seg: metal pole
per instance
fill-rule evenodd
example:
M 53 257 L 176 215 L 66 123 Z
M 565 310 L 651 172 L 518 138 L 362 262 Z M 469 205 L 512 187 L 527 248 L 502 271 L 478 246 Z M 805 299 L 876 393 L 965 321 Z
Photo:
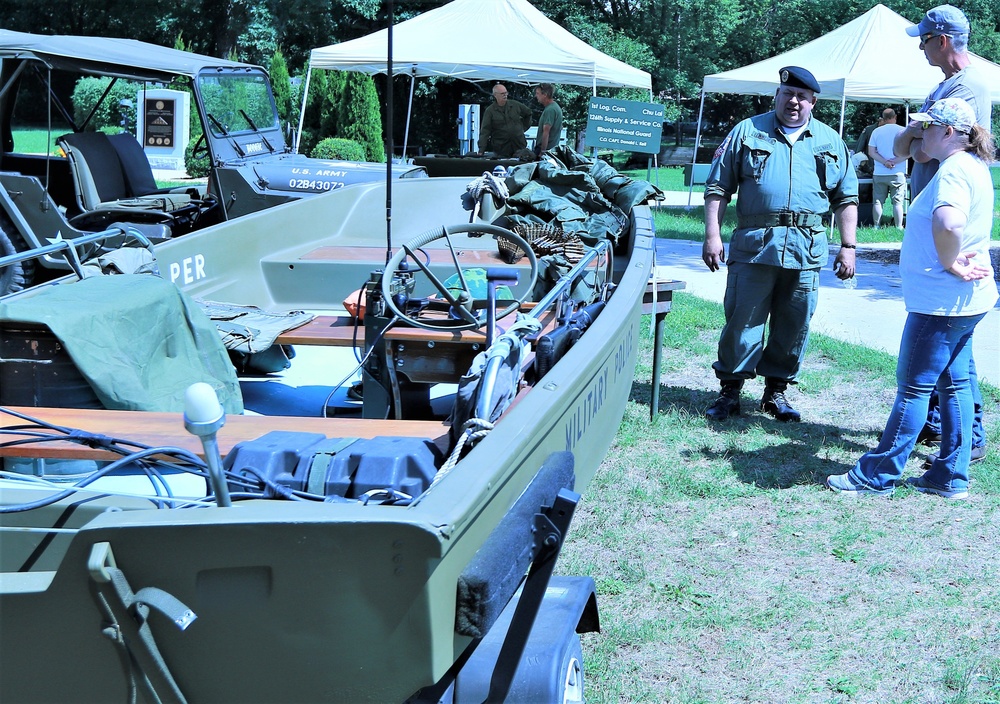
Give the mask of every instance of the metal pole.
M 410 74 L 411 82 L 407 115 L 406 126 L 404 134 L 404 143 L 402 157 L 402 163 L 406 164 L 406 157 L 408 142 L 409 130 L 412 113 L 412 107 L 414 92 L 416 72 L 416 65 L 412 65 Z
M 392 257 L 391 218 L 392 166 L 394 144 L 393 131 L 393 34 L 394 4 L 393 0 L 388 0 L 387 7 L 388 21 L 387 40 L 388 44 L 387 53 L 387 86 L 386 90 L 387 96 L 387 116 L 386 125 L 388 150 L 387 159 L 386 182 L 386 240 L 387 244 L 386 265 Z
M 696 127 L 696 135 L 691 166 L 691 174 L 687 207 L 690 208 L 693 195 L 694 177 L 695 167 L 697 159 L 697 151 L 700 140 L 700 130 L 702 119 L 705 96 L 704 87 L 701 93 L 701 98 Z M 680 134 L 683 135 L 683 129 Z
M 293 151 L 294 153 L 298 153 L 299 144 L 304 122 L 304 116 L 306 108 L 312 67 L 311 59 L 307 69 L 306 79 L 304 83 L 302 103 L 297 133 L 296 133 Z

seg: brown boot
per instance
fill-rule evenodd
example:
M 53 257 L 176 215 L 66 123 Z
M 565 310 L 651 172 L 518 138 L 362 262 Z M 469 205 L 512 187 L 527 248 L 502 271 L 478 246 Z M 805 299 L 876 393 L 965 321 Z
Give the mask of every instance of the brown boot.
M 761 410 L 771 415 L 780 421 L 787 422 L 791 421 L 796 422 L 801 420 L 800 413 L 791 407 L 784 393 L 787 387 L 787 381 L 778 379 L 767 378 L 765 382 L 765 390 L 761 402 Z
M 709 419 L 721 421 L 727 420 L 732 415 L 740 415 L 741 411 L 740 404 L 740 392 L 743 385 L 743 381 L 726 381 L 721 383 L 721 389 L 720 394 L 706 412 L 705 414 Z

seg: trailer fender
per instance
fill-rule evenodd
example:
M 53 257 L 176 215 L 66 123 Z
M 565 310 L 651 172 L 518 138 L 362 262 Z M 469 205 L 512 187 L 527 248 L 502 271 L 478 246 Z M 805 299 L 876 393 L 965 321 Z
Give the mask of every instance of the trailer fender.
M 550 581 L 515 674 L 506 702 L 563 702 L 582 701 L 583 685 L 583 658 L 578 634 L 600 630 L 595 584 L 592 578 L 576 576 L 553 576 Z M 490 683 L 498 657 L 521 594 L 519 589 L 458 674 L 454 689 L 454 702 L 485 702 L 490 689 Z

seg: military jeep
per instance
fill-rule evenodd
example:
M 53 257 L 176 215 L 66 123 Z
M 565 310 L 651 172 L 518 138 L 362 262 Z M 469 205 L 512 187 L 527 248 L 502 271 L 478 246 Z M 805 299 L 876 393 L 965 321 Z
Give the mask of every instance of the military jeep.
M 263 68 L 126 39 L 67 36 L 47 36 L 0 30 L 0 277 L 0 296 L 79 268 L 81 262 L 133 238 L 147 244 L 287 202 L 354 184 L 386 178 L 386 164 L 317 160 L 293 153 L 278 115 L 268 74 Z M 93 117 L 112 91 L 110 85 L 85 119 L 75 116 L 70 97 L 80 77 L 92 76 L 137 82 L 141 110 L 145 92 L 165 88 L 185 90 L 202 129 L 194 144 L 193 155 L 208 160 L 207 186 L 158 188 L 148 158 L 150 139 L 144 144 L 124 130 L 112 135 L 95 129 Z M 25 148 L 18 139 L 25 127 L 47 131 L 49 148 Z M 390 169 L 394 178 L 427 177 L 422 167 L 395 164 Z M 28 251 L 39 255 L 10 263 Z

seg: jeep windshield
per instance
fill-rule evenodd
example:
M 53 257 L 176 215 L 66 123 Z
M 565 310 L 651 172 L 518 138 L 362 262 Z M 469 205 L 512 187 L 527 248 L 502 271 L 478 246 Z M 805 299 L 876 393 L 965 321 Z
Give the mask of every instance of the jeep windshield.
M 281 133 L 279 119 L 267 76 L 263 72 L 250 70 L 229 71 L 211 70 L 198 74 L 197 83 L 207 120 L 204 126 L 215 140 L 220 140 L 235 148 L 238 156 L 251 156 L 255 154 L 283 151 L 285 146 Z

